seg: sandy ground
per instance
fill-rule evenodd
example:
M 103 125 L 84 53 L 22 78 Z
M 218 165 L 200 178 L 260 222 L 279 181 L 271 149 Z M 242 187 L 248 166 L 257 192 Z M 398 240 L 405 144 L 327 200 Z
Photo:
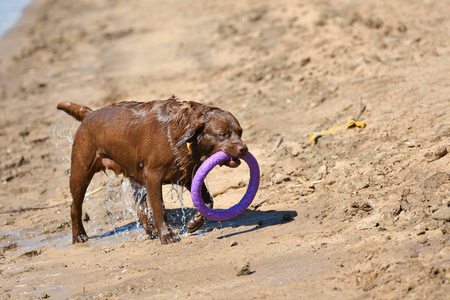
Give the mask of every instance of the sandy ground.
M 70 298 L 75 299 L 170 299 L 174 298 L 217 299 L 450 299 L 450 111 L 450 2 L 438 0 L 418 1 L 354 1 L 350 0 L 294 1 L 119 1 L 115 0 L 73 1 L 36 0 L 26 11 L 19 24 L 0 41 L 0 299 Z M 69 207 L 71 202 L 66 165 L 56 143 L 70 150 L 68 139 L 53 137 L 52 118 L 57 102 L 72 101 L 96 108 L 121 100 L 165 99 L 175 94 L 182 99 L 199 101 L 231 111 L 242 122 L 245 140 L 261 165 L 262 183 L 252 207 L 237 218 L 220 223 L 209 221 L 198 234 L 188 235 L 184 232 L 185 216 L 193 213 L 188 193 L 183 193 L 184 205 L 170 186 L 165 192 L 170 218 L 182 236 L 182 242 L 166 246 L 145 237 L 136 222 L 122 179 L 98 174 L 86 204 L 87 230 L 92 239 L 83 245 L 71 245 Z M 249 179 L 245 165 L 234 170 L 221 168 L 209 176 L 208 185 L 214 193 Z M 218 208 L 226 208 L 240 199 L 245 189 L 231 189 L 216 198 Z M 366 128 L 345 128 L 344 123 L 352 119 L 366 122 Z M 70 131 L 70 119 L 63 115 L 58 128 Z

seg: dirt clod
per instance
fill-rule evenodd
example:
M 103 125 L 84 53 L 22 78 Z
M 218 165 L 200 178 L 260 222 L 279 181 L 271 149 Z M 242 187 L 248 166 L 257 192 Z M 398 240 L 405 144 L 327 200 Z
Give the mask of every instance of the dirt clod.
M 251 274 L 251 266 L 250 261 L 248 261 L 243 264 L 239 265 L 238 264 L 235 268 L 237 272 L 236 276 L 243 276 Z

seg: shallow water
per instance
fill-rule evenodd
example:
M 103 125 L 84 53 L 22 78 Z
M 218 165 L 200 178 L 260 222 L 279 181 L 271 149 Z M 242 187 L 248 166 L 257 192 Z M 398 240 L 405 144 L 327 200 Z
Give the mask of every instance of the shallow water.
M 0 0 L 0 39 L 6 32 L 6 31 L 13 27 L 16 23 L 22 14 L 24 8 L 32 2 L 32 0 Z

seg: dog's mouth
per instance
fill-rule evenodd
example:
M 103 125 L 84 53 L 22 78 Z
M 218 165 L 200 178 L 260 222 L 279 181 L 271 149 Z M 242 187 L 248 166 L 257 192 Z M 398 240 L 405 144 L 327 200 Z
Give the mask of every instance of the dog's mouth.
M 240 159 L 238 158 L 231 158 L 231 159 L 224 162 L 219 165 L 222 166 L 224 165 L 231 168 L 235 168 L 239 166 L 241 163 Z

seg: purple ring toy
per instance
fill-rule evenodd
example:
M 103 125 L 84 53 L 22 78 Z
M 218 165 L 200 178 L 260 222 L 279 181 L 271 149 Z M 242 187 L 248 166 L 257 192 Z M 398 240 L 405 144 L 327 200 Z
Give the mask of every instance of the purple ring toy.
M 221 150 L 211 156 L 206 160 L 202 164 L 194 176 L 191 186 L 191 197 L 194 205 L 199 212 L 205 217 L 215 221 L 221 221 L 233 218 L 242 213 L 252 202 L 258 190 L 260 178 L 260 173 L 259 166 L 253 155 L 249 153 L 242 159 L 247 163 L 250 169 L 250 179 L 247 190 L 241 201 L 228 209 L 224 210 L 216 210 L 208 208 L 204 203 L 201 194 L 202 185 L 208 173 L 217 165 L 223 162 L 231 159 L 231 157 Z

